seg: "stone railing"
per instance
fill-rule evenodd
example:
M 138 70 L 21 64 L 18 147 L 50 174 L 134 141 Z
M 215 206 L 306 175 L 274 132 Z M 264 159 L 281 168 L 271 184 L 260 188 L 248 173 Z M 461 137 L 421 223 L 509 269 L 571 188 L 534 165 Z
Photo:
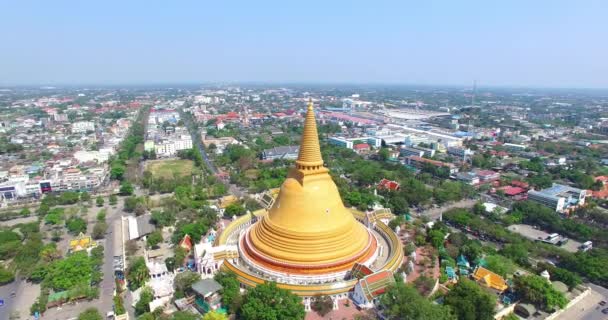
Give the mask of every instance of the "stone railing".
M 234 232 L 245 228 L 252 223 L 252 218 L 251 214 L 246 214 L 233 221 L 224 228 L 221 232 L 220 236 L 216 238 L 214 242 L 214 246 L 217 246 L 221 245 L 226 244 L 227 240 Z M 263 216 L 268 212 L 264 209 L 260 209 L 252 213 L 254 217 L 258 218 Z

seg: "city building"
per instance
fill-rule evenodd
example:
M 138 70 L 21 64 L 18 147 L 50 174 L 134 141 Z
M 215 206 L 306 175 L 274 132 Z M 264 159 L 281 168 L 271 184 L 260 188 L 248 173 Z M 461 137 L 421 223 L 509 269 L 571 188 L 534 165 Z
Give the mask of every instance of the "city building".
M 431 149 L 413 146 L 411 147 L 403 147 L 399 150 L 401 155 L 405 157 L 414 156 L 432 158 L 435 154 L 435 150 Z
M 72 125 L 71 132 L 75 134 L 76 133 L 84 133 L 95 130 L 95 125 L 93 122 L 89 121 L 80 121 L 78 122 L 74 122 Z
M 291 160 L 295 160 L 298 156 L 299 146 L 279 146 L 281 147 L 276 147 L 269 149 L 264 150 L 261 155 L 261 160 L 273 160 L 278 159 Z
M 444 167 L 449 169 L 449 174 L 454 174 L 458 172 L 458 168 L 451 164 L 440 161 L 428 159 L 417 156 L 410 156 L 406 158 L 406 165 L 408 165 L 419 169 L 423 168 L 425 164 L 431 165 L 437 167 Z
M 588 191 L 554 183 L 552 187 L 538 191 L 534 190 L 528 190 L 528 199 L 539 203 L 550 208 L 556 212 L 565 213 L 580 206 L 584 205 L 587 192 Z

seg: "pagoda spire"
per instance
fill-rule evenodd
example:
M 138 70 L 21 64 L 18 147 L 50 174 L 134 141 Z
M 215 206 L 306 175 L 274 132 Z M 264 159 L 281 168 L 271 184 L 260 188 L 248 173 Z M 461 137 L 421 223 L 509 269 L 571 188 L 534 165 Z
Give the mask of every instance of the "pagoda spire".
M 296 164 L 299 169 L 315 169 L 323 165 L 323 160 L 321 154 L 317 128 L 312 99 L 310 99 L 308 104 L 307 111 L 305 118 L 304 127 L 298 156 Z

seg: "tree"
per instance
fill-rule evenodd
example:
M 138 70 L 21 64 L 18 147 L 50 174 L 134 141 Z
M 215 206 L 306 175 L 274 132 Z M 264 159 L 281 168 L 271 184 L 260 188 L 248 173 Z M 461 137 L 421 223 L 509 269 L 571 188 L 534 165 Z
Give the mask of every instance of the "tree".
M 87 192 L 85 191 L 80 194 L 80 200 L 83 202 L 87 202 L 91 200 L 91 195 Z
M 237 313 L 237 318 L 247 320 L 255 320 L 259 319 L 274 320 L 290 320 L 303 319 L 305 315 L 304 305 L 302 303 L 301 298 L 287 290 L 277 287 L 276 283 L 272 282 L 266 282 L 249 290 L 243 299 L 243 303 L 240 309 Z
M 99 239 L 103 238 L 107 230 L 108 226 L 104 221 L 98 221 L 94 226 L 92 233 L 92 237 L 95 239 Z
M 526 276 L 521 276 L 514 279 L 516 291 L 520 294 L 524 301 L 526 301 L 536 305 L 548 311 L 552 310 L 555 307 L 563 308 L 567 305 L 568 301 L 564 295 L 553 287 L 551 283 L 541 276 L 535 275 L 528 275 Z
M 174 287 L 177 295 L 178 291 L 182 297 L 186 291 L 191 289 L 192 285 L 201 279 L 200 274 L 195 272 L 190 271 L 186 271 L 176 275 L 174 281 Z
M 74 233 L 72 234 L 77 234 L 86 232 L 87 228 L 87 222 L 83 219 L 79 217 L 75 217 L 73 216 L 66 221 L 66 226 L 69 232 Z
M 148 247 L 151 248 L 157 248 L 159 243 L 161 243 L 163 240 L 162 233 L 158 230 L 157 230 L 147 235 L 147 237 L 146 242 Z
M 471 280 L 462 277 L 447 295 L 444 301 L 446 305 L 451 306 L 453 311 L 459 320 L 493 320 L 494 312 L 494 308 L 496 304 L 496 299 Z
M 133 212 L 140 201 L 139 198 L 138 198 L 134 196 L 129 196 L 131 197 L 126 198 L 124 202 L 124 211 L 129 212 Z
M 102 207 L 104 204 L 104 200 L 102 196 L 98 196 L 96 199 L 96 204 L 98 207 Z
M 150 311 L 149 304 L 154 298 L 153 294 L 152 289 L 148 287 L 144 287 L 141 291 L 140 296 L 140 300 L 136 303 L 135 308 L 135 313 L 136 315 L 140 315 Z
M 143 203 L 139 202 L 140 203 L 137 203 L 135 207 L 134 212 L 136 216 L 140 216 L 146 213 L 147 212 L 147 208 L 146 207 Z
M 143 257 L 138 257 L 130 264 L 127 273 L 127 279 L 131 290 L 135 290 L 142 286 L 145 281 L 149 278 L 149 272 Z
M 438 248 L 442 247 L 444 242 L 445 234 L 440 230 L 439 230 L 434 229 L 429 232 L 428 239 L 429 237 L 429 242 L 434 246 L 432 247 Z
M 215 311 L 213 311 L 206 313 L 202 318 L 202 320 L 228 320 L 227 316 L 223 314 L 221 314 Z
M 88 285 L 91 280 L 91 276 L 94 265 L 93 260 L 89 258 L 86 251 L 79 251 L 63 259 L 55 261 L 48 267 L 48 273 L 46 277 L 46 280 L 51 288 L 58 291 L 71 289 L 79 285 Z
M 487 265 L 487 269 L 488 269 L 505 278 L 508 274 L 512 274 L 515 270 L 516 266 L 514 264 L 510 259 L 500 255 L 490 255 L 485 258 Z
M 131 183 L 127 181 L 123 181 L 121 184 L 120 189 L 119 191 L 121 195 L 132 195 L 134 191 L 134 189 Z
M 61 258 L 61 253 L 57 248 L 55 243 L 51 243 L 44 245 L 39 255 L 43 262 L 48 263 L 57 260 Z
M 378 159 L 384 162 L 388 160 L 390 156 L 389 150 L 390 149 L 382 147 L 378 152 Z
M 231 313 L 236 313 L 240 306 L 241 302 L 240 288 L 240 284 L 237 279 L 235 274 L 230 272 L 220 272 L 215 275 L 214 279 L 222 285 L 221 295 L 222 297 L 222 304 L 228 307 Z
M 98 309 L 94 308 L 89 308 L 79 314 L 78 319 L 79 320 L 103 320 L 103 319 Z
M 228 205 L 225 209 L 224 215 L 228 217 L 236 216 L 240 216 L 244 214 L 245 214 L 246 210 L 242 205 L 235 203 Z
M 14 273 L 6 269 L 4 266 L 0 265 L 0 286 L 11 282 L 14 281 L 15 278 Z
M 110 175 L 112 179 L 117 180 L 122 180 L 124 176 L 125 171 L 125 167 L 122 165 L 118 164 L 111 166 L 111 170 Z
M 401 282 L 399 282 L 389 288 L 386 293 L 381 296 L 380 302 L 384 309 L 386 317 L 391 320 L 411 319 L 422 320 L 455 320 L 456 318 L 450 311 L 449 307 L 434 304 L 420 295 L 416 289 L 410 285 L 406 285 Z
M 110 194 L 109 201 L 110 205 L 116 205 L 117 203 L 117 196 L 113 194 L 111 196 Z
M 327 296 L 317 296 L 319 297 L 314 297 L 311 306 L 312 310 L 314 311 L 322 317 L 325 317 L 325 315 L 332 311 L 333 307 L 333 301 L 331 297 Z
M 98 220 L 96 221 L 102 222 L 100 221 L 105 221 L 106 216 L 106 212 L 108 212 L 104 209 L 101 209 L 97 214 L 96 219 Z

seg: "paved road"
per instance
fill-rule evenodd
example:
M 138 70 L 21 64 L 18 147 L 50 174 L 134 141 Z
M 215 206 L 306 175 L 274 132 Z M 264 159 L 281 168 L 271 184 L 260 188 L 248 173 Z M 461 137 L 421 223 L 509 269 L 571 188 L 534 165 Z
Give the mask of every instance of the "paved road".
M 438 220 L 442 213 L 451 209 L 456 208 L 471 208 L 476 202 L 476 200 L 470 199 L 464 199 L 459 201 L 438 207 L 425 210 L 420 214 L 421 218 L 423 216 L 428 217 L 430 221 Z
M 604 306 L 599 305 L 599 301 L 608 301 L 608 289 L 592 284 L 584 284 L 592 289 L 591 290 L 590 294 L 558 316 L 555 320 L 604 320 L 608 319 L 608 315 L 601 312 L 604 308 L 608 308 L 608 304 Z
M 23 287 L 21 279 L 17 279 L 9 284 L 3 285 L 5 286 L 0 286 L 0 299 L 4 299 L 4 306 L 0 307 L 0 320 L 8 320 L 10 316 L 11 312 L 15 311 L 16 305 L 16 298 L 11 298 L 10 295 L 13 291 L 19 296 L 23 294 Z
M 199 129 L 193 124 L 190 116 L 186 116 L 180 108 L 180 113 L 181 117 L 184 121 L 189 132 L 190 132 L 193 143 L 198 149 L 204 162 L 214 175 L 220 172 L 219 171 L 212 161 L 209 158 L 203 143 L 202 143 Z M 247 194 L 242 189 L 235 185 L 224 181 L 229 193 L 238 197 L 242 197 Z

